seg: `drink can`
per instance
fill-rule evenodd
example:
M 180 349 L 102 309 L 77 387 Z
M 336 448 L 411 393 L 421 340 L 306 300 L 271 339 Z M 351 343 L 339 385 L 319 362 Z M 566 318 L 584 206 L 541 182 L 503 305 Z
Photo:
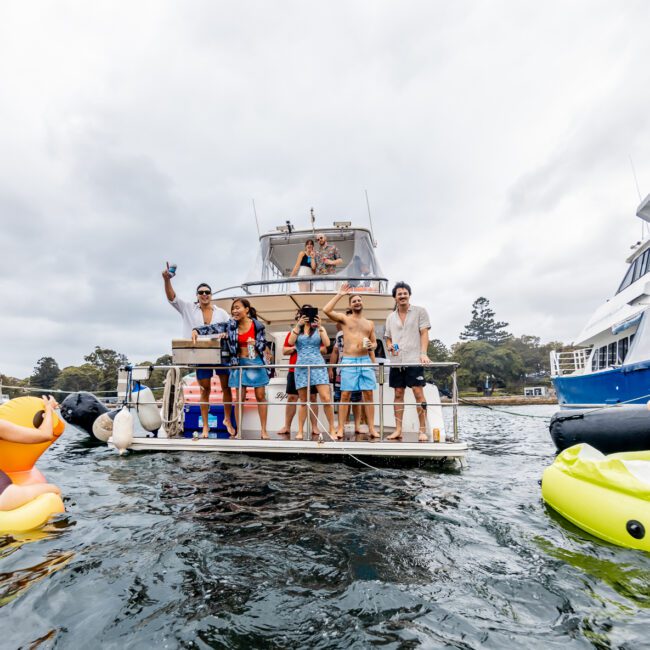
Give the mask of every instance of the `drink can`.
M 440 428 L 433 428 L 432 432 L 433 442 L 437 443 L 441 442 Z
M 250 338 L 247 344 L 248 357 L 251 358 L 249 359 L 255 358 L 256 354 L 255 345 L 254 341 Z
M 177 265 L 176 263 L 173 263 L 169 264 L 168 272 L 173 276 L 176 274 L 177 269 Z
M 394 355 L 398 355 L 399 353 L 399 345 L 397 344 L 393 344 L 393 353 Z
M 369 338 L 365 337 L 363 339 L 363 347 L 367 349 L 370 347 L 371 342 Z

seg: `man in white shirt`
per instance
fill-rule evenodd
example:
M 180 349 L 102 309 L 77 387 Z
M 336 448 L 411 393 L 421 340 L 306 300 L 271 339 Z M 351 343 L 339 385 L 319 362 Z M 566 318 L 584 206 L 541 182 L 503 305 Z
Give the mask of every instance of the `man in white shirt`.
M 426 403 L 424 393 L 425 382 L 423 365 L 431 363 L 428 357 L 428 332 L 431 327 L 428 314 L 425 309 L 410 304 L 411 290 L 410 286 L 404 282 L 397 282 L 392 291 L 392 295 L 396 302 L 396 309 L 386 318 L 385 337 L 391 360 L 389 383 L 395 394 L 395 412 L 396 426 L 395 430 L 387 439 L 392 440 L 401 439 L 405 389 L 411 388 L 418 405 L 419 429 L 419 442 L 425 442 L 429 440 L 426 423 Z M 420 364 L 416 366 L 402 366 L 399 364 Z
M 197 288 L 197 302 L 190 303 L 179 298 L 172 287 L 171 281 L 172 275 L 167 264 L 167 269 L 162 272 L 166 296 L 171 306 L 178 311 L 182 318 L 183 328 L 183 338 L 192 339 L 192 329 L 200 326 L 227 322 L 230 318 L 226 311 L 212 304 L 212 292 L 210 286 L 206 283 L 199 284 Z M 224 414 L 224 426 L 232 437 L 236 433 L 231 421 L 232 409 L 232 392 L 228 386 L 229 370 L 225 368 L 207 369 L 197 368 L 196 373 L 197 381 L 200 387 L 200 407 L 202 418 L 202 437 L 207 438 L 210 430 L 208 418 L 211 380 L 213 374 L 218 375 L 223 394 Z

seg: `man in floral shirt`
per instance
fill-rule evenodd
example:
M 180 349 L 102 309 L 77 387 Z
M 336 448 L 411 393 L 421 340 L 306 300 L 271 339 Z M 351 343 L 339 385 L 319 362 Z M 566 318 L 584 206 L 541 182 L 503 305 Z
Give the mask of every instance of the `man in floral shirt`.
M 323 233 L 319 233 L 316 238 L 320 248 L 315 253 L 315 260 L 316 264 L 315 275 L 328 275 L 336 272 L 336 268 L 343 263 L 338 250 L 335 245 L 327 243 L 327 238 Z

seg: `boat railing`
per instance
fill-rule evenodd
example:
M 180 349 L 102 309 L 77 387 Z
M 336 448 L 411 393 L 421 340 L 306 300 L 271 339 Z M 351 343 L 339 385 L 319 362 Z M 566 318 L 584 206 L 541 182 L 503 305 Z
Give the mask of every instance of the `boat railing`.
M 388 278 L 379 277 L 343 276 L 338 274 L 331 275 L 284 277 L 248 282 L 222 289 L 213 293 L 213 297 L 235 289 L 240 290 L 247 295 L 256 295 L 273 294 L 327 292 L 337 291 L 344 282 L 348 283 L 354 292 L 367 293 L 386 293 L 388 286 Z
M 240 370 L 238 376 L 237 399 L 232 402 L 237 411 L 237 422 L 242 422 L 243 408 L 246 401 L 245 394 L 242 400 L 242 370 L 285 370 L 299 368 L 307 368 L 307 384 L 311 386 L 311 371 L 317 368 L 337 369 L 346 367 L 346 364 L 292 364 L 282 363 L 253 367 L 236 365 L 228 366 L 228 370 Z M 384 387 L 388 382 L 388 374 L 391 364 L 376 362 L 372 363 L 355 364 L 355 368 L 374 368 L 377 380 L 378 401 L 365 402 L 379 408 L 379 428 L 380 440 L 384 441 L 384 407 L 394 407 L 399 404 L 406 406 L 405 402 L 385 401 L 384 396 Z M 450 401 L 446 402 L 426 403 L 425 409 L 430 406 L 448 407 L 452 409 L 452 420 L 453 442 L 458 443 L 458 412 L 459 400 L 457 378 L 458 362 L 431 362 L 423 366 L 428 369 L 446 369 L 450 371 L 452 388 Z M 125 397 L 128 403 L 132 402 L 130 391 L 131 383 L 129 376 L 134 380 L 142 381 L 155 370 L 167 370 L 174 368 L 197 370 L 197 365 L 172 364 L 174 365 L 154 365 L 127 367 L 126 387 L 129 392 Z M 307 391 L 307 402 L 295 401 L 293 405 L 306 407 L 310 413 L 312 404 L 318 406 L 319 402 L 311 400 L 311 391 Z M 266 399 L 267 406 L 286 405 L 285 401 L 273 401 Z M 225 367 L 222 365 L 200 364 L 203 370 Z M 411 363 L 400 363 L 399 367 L 422 367 L 423 364 Z M 307 436 L 311 436 L 311 417 L 306 418 Z M 237 437 L 241 438 L 243 428 L 238 426 Z M 351 405 L 359 403 L 347 402 L 337 402 L 337 404 Z
M 553 351 L 550 352 L 550 364 L 552 377 L 569 375 L 582 373 L 586 368 L 593 348 L 578 348 L 569 350 Z

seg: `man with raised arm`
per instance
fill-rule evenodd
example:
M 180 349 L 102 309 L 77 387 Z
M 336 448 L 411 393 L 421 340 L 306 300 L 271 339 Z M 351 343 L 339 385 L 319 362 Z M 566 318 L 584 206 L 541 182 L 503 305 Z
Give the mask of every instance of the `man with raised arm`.
M 412 390 L 416 401 L 419 420 L 419 442 L 425 442 L 429 440 L 426 424 L 426 402 L 424 394 L 425 379 L 423 365 L 431 363 L 428 357 L 428 333 L 431 326 L 427 311 L 422 307 L 410 305 L 411 287 L 404 282 L 397 282 L 392 291 L 396 304 L 396 309 L 386 318 L 385 335 L 388 351 L 391 356 L 391 364 L 389 378 L 389 386 L 394 389 L 395 399 L 395 414 L 396 426 L 395 431 L 386 439 L 394 440 L 402 438 L 402 427 L 405 389 L 409 386 Z M 420 365 L 401 366 L 400 363 Z
M 183 338 L 192 339 L 192 331 L 194 327 L 227 322 L 230 318 L 226 311 L 212 304 L 212 292 L 210 286 L 206 283 L 199 284 L 196 291 L 196 302 L 188 302 L 178 297 L 172 285 L 171 280 L 173 276 L 167 262 L 167 267 L 162 273 L 166 297 L 173 308 L 181 315 L 183 323 Z M 197 382 L 200 388 L 200 408 L 202 419 L 202 437 L 207 438 L 210 430 L 209 419 L 209 403 L 211 388 L 211 380 L 213 373 L 218 376 L 222 389 L 224 409 L 224 425 L 231 436 L 235 436 L 235 430 L 232 424 L 232 393 L 228 385 L 229 371 L 226 367 L 213 369 L 197 368 L 196 373 Z
M 348 418 L 351 393 L 355 391 L 361 391 L 370 437 L 380 437 L 374 426 L 373 392 L 376 386 L 375 370 L 367 364 L 375 363 L 374 351 L 376 343 L 374 323 L 363 316 L 363 303 L 360 295 L 354 293 L 347 283 L 343 283 L 336 296 L 331 299 L 323 309 L 324 313 L 333 321 L 341 324 L 344 344 L 343 355 L 341 361 L 341 403 L 339 407 L 339 419 L 337 433 L 337 439 L 344 439 L 344 426 Z M 334 311 L 337 302 L 347 293 L 351 314 Z

